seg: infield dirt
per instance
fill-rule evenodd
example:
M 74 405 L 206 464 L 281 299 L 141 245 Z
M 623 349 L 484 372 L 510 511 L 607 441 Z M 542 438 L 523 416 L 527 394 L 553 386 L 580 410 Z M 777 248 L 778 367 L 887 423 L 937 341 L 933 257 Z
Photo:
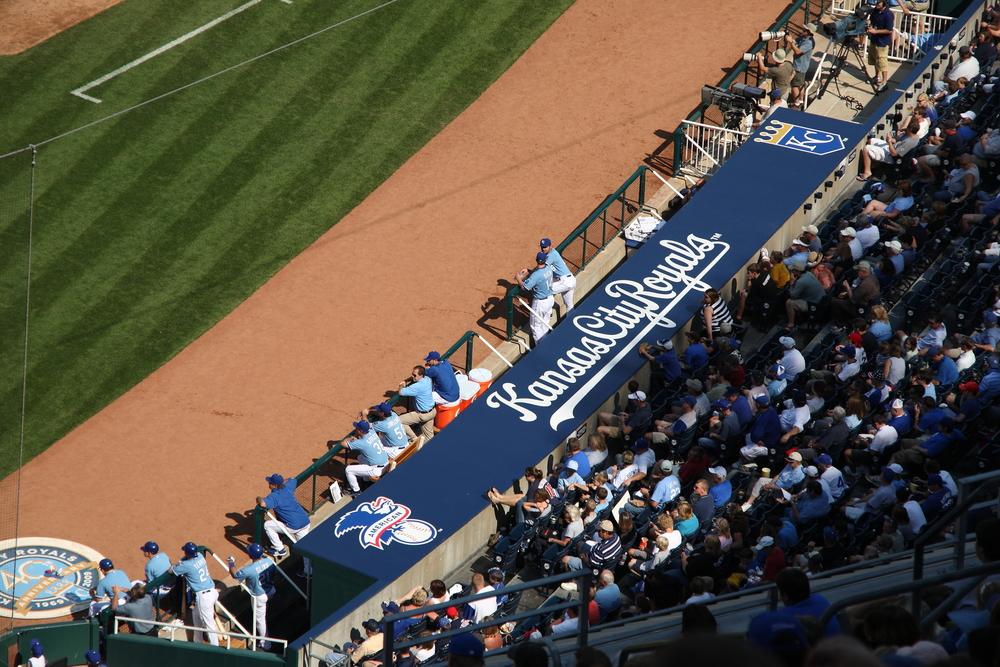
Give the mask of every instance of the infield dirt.
M 442 349 L 482 318 L 485 302 L 504 293 L 498 283 L 530 260 L 540 236 L 563 238 L 661 142 L 653 132 L 672 129 L 698 101 L 701 84 L 715 81 L 787 4 L 782 0 L 721 0 L 710 5 L 652 0 L 578 0 L 493 86 L 361 204 L 211 330 L 137 386 L 26 465 L 22 471 L 20 533 L 50 535 L 87 544 L 109 556 L 134 577 L 143 568 L 138 544 L 157 539 L 172 557 L 187 539 L 227 551 L 226 538 L 240 538 L 233 522 L 267 489 L 262 478 L 272 472 L 295 473 L 324 451 L 325 440 L 345 434 L 352 417 L 396 385 L 429 349 Z M 19 0 L 2 4 L 0 49 L 21 49 L 115 3 Z M 9 491 L 13 475 L 1 483 Z

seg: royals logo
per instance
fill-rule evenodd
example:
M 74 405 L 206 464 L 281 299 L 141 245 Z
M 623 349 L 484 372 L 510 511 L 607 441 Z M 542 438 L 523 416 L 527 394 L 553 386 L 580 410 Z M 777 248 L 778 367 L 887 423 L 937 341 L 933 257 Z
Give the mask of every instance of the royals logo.
M 763 143 L 820 156 L 831 154 L 845 149 L 844 139 L 840 135 L 825 131 L 805 127 L 770 119 L 753 140 L 758 143 Z
M 334 526 L 334 534 L 338 538 L 356 530 L 361 546 L 366 549 L 372 547 L 381 550 L 393 542 L 414 546 L 426 544 L 434 540 L 439 531 L 427 521 L 410 518 L 411 512 L 409 507 L 397 503 L 386 497 L 380 497 L 373 501 L 363 503 L 340 518 Z
M 82 545 L 52 538 L 21 538 L 0 542 L 0 608 L 17 618 L 28 619 L 52 618 L 67 615 L 87 607 L 90 600 L 90 589 L 95 586 L 99 578 L 97 564 L 102 555 Z

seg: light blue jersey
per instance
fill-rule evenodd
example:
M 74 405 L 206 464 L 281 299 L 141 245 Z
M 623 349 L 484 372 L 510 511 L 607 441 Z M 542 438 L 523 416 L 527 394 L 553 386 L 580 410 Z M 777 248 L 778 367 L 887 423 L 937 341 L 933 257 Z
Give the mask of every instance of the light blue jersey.
M 409 443 L 399 417 L 395 413 L 391 413 L 387 418 L 381 421 L 376 421 L 371 424 L 373 430 L 378 433 L 382 434 L 384 445 L 390 448 L 397 448 L 404 447 Z
M 158 553 L 147 561 L 145 568 L 145 574 L 147 582 L 151 581 L 169 570 L 171 566 L 169 558 L 163 553 Z
M 529 277 L 525 280 L 523 285 L 525 289 L 531 291 L 534 299 L 543 299 L 553 296 L 552 286 L 553 280 L 553 269 L 548 266 L 536 268 Z
M 262 595 L 266 593 L 260 582 L 260 578 L 263 572 L 276 564 L 269 558 L 265 557 L 252 562 L 240 569 L 235 574 L 235 578 L 240 581 L 244 582 L 252 595 Z
M 348 443 L 350 448 L 360 453 L 359 460 L 364 464 L 376 466 L 385 466 L 388 462 L 388 457 L 378 436 L 374 431 L 370 431 L 357 439 Z
M 409 385 L 402 388 L 399 392 L 400 396 L 412 397 L 414 400 L 413 406 L 419 413 L 428 412 L 435 407 L 432 392 L 432 380 L 428 377 L 423 377 L 419 380 L 414 382 Z
M 116 569 L 107 573 L 96 586 L 97 595 L 100 597 L 106 597 L 110 598 L 114 596 L 113 587 L 116 586 L 127 590 L 131 588 L 131 581 L 124 571 Z
M 199 553 L 195 556 L 184 560 L 173 566 L 172 570 L 175 575 L 183 577 L 189 588 L 194 592 L 198 592 L 215 587 L 208 570 L 207 564 L 203 555 Z
M 557 250 L 554 247 L 547 252 L 546 266 L 552 269 L 555 278 L 560 278 L 565 277 L 571 274 L 563 259 Z

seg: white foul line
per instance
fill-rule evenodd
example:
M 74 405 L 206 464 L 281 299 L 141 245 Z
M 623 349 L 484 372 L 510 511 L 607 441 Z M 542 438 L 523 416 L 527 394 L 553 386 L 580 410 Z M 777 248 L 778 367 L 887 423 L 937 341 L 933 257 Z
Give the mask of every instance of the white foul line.
M 85 94 L 89 89 L 96 87 L 141 64 L 208 30 L 259 3 L 263 0 L 250 0 L 240 6 L 148 53 L 89 83 L 72 91 L 71 94 L 91 102 L 98 104 L 102 101 L 92 96 Z

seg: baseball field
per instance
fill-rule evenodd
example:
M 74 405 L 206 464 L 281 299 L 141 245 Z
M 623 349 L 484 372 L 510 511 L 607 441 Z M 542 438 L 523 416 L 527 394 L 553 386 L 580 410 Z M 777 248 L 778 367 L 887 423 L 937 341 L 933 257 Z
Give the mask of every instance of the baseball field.
M 25 151 L 0 160 L 0 416 L 0 477 L 17 468 L 23 369 L 27 369 L 25 460 L 30 459 L 177 354 L 333 225 L 477 97 L 571 4 L 571 0 L 419 0 L 310 2 L 207 0 L 179 5 L 168 0 L 127 0 L 19 55 L 0 59 L 0 154 L 36 143 L 38 152 Z M 30 307 L 27 302 L 29 198 L 31 225 Z M 26 312 L 30 312 L 27 357 L 24 348 Z M 377 262 L 375 248 L 357 247 Z

